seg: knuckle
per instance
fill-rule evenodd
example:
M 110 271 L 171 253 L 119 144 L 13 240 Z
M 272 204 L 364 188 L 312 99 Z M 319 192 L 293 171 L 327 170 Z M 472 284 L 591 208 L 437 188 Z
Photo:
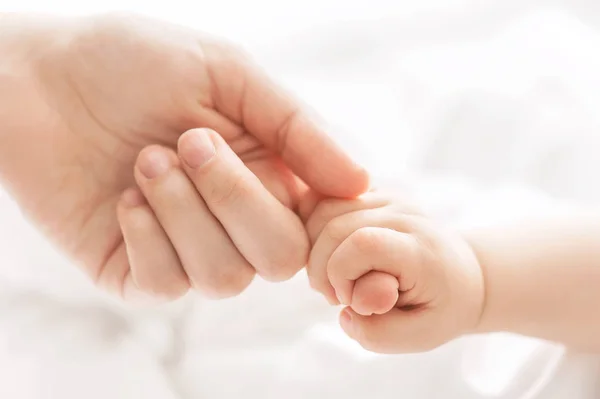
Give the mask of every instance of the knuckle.
M 204 198 L 215 206 L 223 206 L 238 203 L 249 195 L 249 190 L 243 178 L 238 175 L 233 175 L 218 184 L 213 186 L 209 189 L 208 198 Z
M 223 273 L 224 268 L 210 268 L 216 271 L 201 277 L 196 277 L 190 278 L 191 285 L 193 289 L 212 299 L 221 299 L 233 297 L 242 293 L 250 284 L 254 276 L 254 270 L 231 270 Z
M 287 237 L 288 243 L 280 246 L 280 250 L 276 252 L 276 258 L 269 263 L 273 266 L 268 271 L 269 274 L 278 281 L 285 281 L 290 279 L 295 276 L 298 271 L 307 264 L 309 252 L 309 244 L 305 234 L 301 235 L 291 235 Z M 303 237 L 298 240 L 291 240 L 292 237 Z
M 261 277 L 267 281 L 272 282 L 281 282 L 289 280 L 294 277 L 301 267 L 300 266 L 292 268 L 293 267 L 272 267 L 274 266 L 263 269 L 260 273 Z
M 381 248 L 381 241 L 375 232 L 372 229 L 364 228 L 358 230 L 351 234 L 349 238 L 351 245 L 355 247 L 359 251 L 363 253 L 371 253 L 378 252 Z
M 399 214 L 416 217 L 421 217 L 426 216 L 425 210 L 415 202 L 411 200 L 404 200 L 402 201 L 395 201 L 390 204 L 390 208 Z
M 307 222 L 307 230 L 312 241 L 315 241 L 317 237 L 325 225 L 332 219 L 335 214 L 335 209 L 339 200 L 331 199 L 326 199 L 321 201 L 320 201 L 313 211 L 309 218 Z
M 179 298 L 187 293 L 189 289 L 189 283 L 184 280 L 174 280 L 169 282 L 159 281 L 155 278 L 139 277 L 135 277 L 135 283 L 141 291 L 154 297 L 160 297 L 172 300 Z
M 341 220 L 337 218 L 332 220 L 327 224 L 323 230 L 323 235 L 332 241 L 336 242 L 340 242 L 344 240 L 346 236 L 347 225 Z
M 306 253 L 301 249 L 295 248 L 289 251 L 280 251 L 278 255 L 267 260 L 266 258 L 261 267 L 257 267 L 260 271 L 261 277 L 268 281 L 277 282 L 286 281 L 294 277 L 299 270 L 306 264 Z
M 258 259 L 248 259 L 254 267 L 265 280 L 275 282 L 289 280 L 303 267 L 307 265 L 310 247 L 306 233 L 302 225 L 299 223 L 296 225 L 288 225 L 282 226 L 281 233 L 276 241 L 271 241 L 261 243 L 265 248 Z
M 335 211 L 338 207 L 341 200 L 329 198 L 327 199 L 321 200 L 315 208 L 313 212 L 313 218 L 320 220 L 326 219 L 324 220 L 331 219 L 332 214 L 335 214 Z

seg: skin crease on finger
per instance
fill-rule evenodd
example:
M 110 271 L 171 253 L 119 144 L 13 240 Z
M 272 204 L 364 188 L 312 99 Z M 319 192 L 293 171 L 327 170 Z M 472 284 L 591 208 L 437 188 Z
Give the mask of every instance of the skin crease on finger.
M 287 280 L 305 265 L 308 252 L 308 241 L 304 228 L 297 215 L 275 198 L 237 156 L 216 132 L 206 129 L 195 129 L 185 133 L 179 140 L 179 153 L 184 161 L 184 169 L 209 209 L 218 220 L 240 252 L 263 278 L 274 281 Z M 215 148 L 213 157 L 200 166 L 194 167 L 187 161 L 202 146 L 210 144 Z
M 0 102 L 3 116 L 0 131 L 0 179 L 27 217 L 99 286 L 118 292 L 128 263 L 123 236 L 116 209 L 123 191 L 136 185 L 132 169 L 141 150 L 156 144 L 174 151 L 182 133 L 200 126 L 214 129 L 284 206 L 294 208 L 305 185 L 331 196 L 352 197 L 368 190 L 368 176 L 341 148 L 331 141 L 323 127 L 306 114 L 298 101 L 277 84 L 242 51 L 229 43 L 188 28 L 125 13 L 114 13 L 68 18 L 14 13 L 3 23 L 4 29 L 0 38 L 0 70 Z M 287 278 L 295 271 L 291 267 L 276 278 Z M 291 230 L 301 223 L 299 219 L 286 227 Z M 151 284 L 153 291 L 162 289 Z
M 254 270 L 233 245 L 220 223 L 211 213 L 191 182 L 181 168 L 177 156 L 174 151 L 157 146 L 147 148 L 140 154 L 135 175 L 139 185 L 166 234 L 164 239 L 171 242 L 177 253 L 193 287 L 213 298 L 219 298 L 237 295 L 249 285 L 254 276 Z M 163 173 L 152 178 L 147 177 L 155 166 L 152 161 L 159 161 L 171 164 Z

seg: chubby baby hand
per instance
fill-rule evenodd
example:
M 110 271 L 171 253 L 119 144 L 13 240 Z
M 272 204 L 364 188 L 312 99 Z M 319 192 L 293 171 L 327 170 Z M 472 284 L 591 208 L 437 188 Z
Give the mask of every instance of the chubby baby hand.
M 428 351 L 474 329 L 480 318 L 484 301 L 484 282 L 479 262 L 467 242 L 459 234 L 447 229 L 424 215 L 414 206 L 378 192 L 369 192 L 355 200 L 327 199 L 318 202 L 307 219 L 306 226 L 312 245 L 307 271 L 312 287 L 326 296 L 330 303 L 348 305 L 340 314 L 340 323 L 345 332 L 368 350 L 384 353 L 402 353 Z

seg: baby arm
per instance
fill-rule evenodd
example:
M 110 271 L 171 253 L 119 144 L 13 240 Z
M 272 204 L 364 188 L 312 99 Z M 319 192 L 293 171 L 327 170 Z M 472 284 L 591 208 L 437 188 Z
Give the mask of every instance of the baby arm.
M 503 228 L 495 227 L 467 232 L 465 235 L 476 253 L 485 276 L 486 286 L 485 308 L 478 326 L 477 332 L 498 331 L 507 331 L 559 342 L 576 349 L 600 352 L 600 212 L 544 219 Z
M 495 227 L 464 232 L 453 231 L 426 217 L 413 207 L 377 193 L 369 193 L 356 200 L 327 199 L 318 204 L 306 224 L 313 245 L 307 269 L 312 286 L 326 296 L 330 302 L 348 305 L 339 316 L 343 329 L 367 349 L 387 353 L 410 352 L 429 350 L 463 334 L 499 331 L 506 331 L 561 342 L 571 347 L 600 351 L 600 214 L 551 219 L 505 228 Z
M 419 212 L 416 208 L 378 193 L 370 192 L 355 200 L 326 199 L 318 204 L 308 220 L 306 227 L 313 245 L 307 268 L 311 285 L 326 296 L 332 304 L 341 302 L 347 306 L 340 315 L 340 323 L 347 334 L 369 350 L 385 353 L 415 352 L 429 350 L 474 329 L 480 318 L 484 298 L 483 277 L 475 255 L 465 240 L 459 235 L 439 225 Z

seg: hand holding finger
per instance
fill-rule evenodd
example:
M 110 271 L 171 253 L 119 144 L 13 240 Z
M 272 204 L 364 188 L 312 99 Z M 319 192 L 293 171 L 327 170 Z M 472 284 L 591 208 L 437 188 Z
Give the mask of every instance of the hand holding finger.
M 183 268 L 188 276 L 191 285 L 205 295 L 216 298 L 234 296 L 243 291 L 253 279 L 254 270 L 233 244 L 226 232 L 207 206 L 179 164 L 178 156 L 171 150 L 157 146 L 149 146 L 141 152 L 136 163 L 135 172 L 136 180 L 157 219 L 176 252 Z
M 191 181 L 211 212 L 217 219 L 240 252 L 262 277 L 272 280 L 285 280 L 292 276 L 305 265 L 308 252 L 308 240 L 303 226 L 298 217 L 275 198 L 229 147 L 221 137 L 213 131 L 205 129 L 195 129 L 187 132 L 180 138 L 178 148 L 183 167 Z

